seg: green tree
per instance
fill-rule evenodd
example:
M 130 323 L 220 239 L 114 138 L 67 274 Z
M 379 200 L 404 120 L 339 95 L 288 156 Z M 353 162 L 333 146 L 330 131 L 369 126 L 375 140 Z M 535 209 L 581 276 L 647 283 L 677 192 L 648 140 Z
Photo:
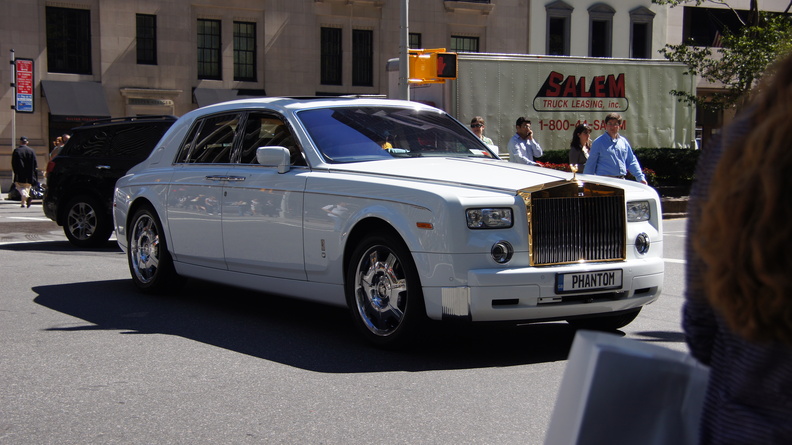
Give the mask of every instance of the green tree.
M 786 14 L 792 4 L 792 0 L 784 14 L 774 13 L 759 10 L 758 0 L 751 0 L 749 15 L 744 19 L 732 8 L 726 2 L 709 0 L 709 2 L 727 6 L 735 15 L 741 24 L 740 29 L 733 32 L 725 28 L 721 40 L 722 47 L 717 48 L 696 46 L 690 41 L 677 45 L 667 45 L 659 51 L 669 60 L 683 63 L 688 66 L 687 74 L 695 75 L 715 85 L 723 87 L 721 91 L 705 97 L 701 97 L 684 91 L 672 90 L 671 93 L 683 101 L 703 109 L 718 110 L 733 108 L 740 110 L 748 100 L 748 94 L 762 76 L 777 59 L 792 50 L 792 22 Z M 659 4 L 666 4 L 672 7 L 692 3 L 684 0 L 654 0 Z M 697 6 L 708 0 L 695 0 Z

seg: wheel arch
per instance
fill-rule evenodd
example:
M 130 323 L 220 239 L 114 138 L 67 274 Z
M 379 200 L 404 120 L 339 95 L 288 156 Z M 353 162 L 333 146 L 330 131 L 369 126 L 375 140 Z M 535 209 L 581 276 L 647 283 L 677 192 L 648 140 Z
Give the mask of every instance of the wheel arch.
M 154 213 L 163 227 L 163 234 L 166 238 L 168 248 L 170 251 L 171 247 L 167 219 L 162 217 L 155 204 L 146 197 L 139 197 L 133 201 L 132 201 L 125 216 L 125 220 L 124 222 L 125 226 L 124 237 L 128 239 L 129 235 L 129 228 L 135 215 L 140 208 L 147 207 Z
M 391 224 L 384 220 L 376 217 L 369 217 L 357 222 L 349 233 L 344 248 L 344 275 L 346 278 L 347 269 L 349 266 L 349 260 L 352 255 L 352 253 L 363 238 L 372 233 L 379 231 L 389 232 L 393 235 L 398 237 L 403 243 L 408 244 L 404 241 L 404 237 Z
M 405 246 L 412 256 L 412 251 L 409 246 L 404 237 L 395 227 L 388 222 L 378 217 L 367 217 L 356 224 L 350 232 L 345 244 L 343 256 L 343 273 L 344 281 L 346 281 L 350 258 L 354 250 L 364 237 L 373 233 L 380 232 L 386 232 L 399 239 Z M 415 264 L 415 259 L 413 256 L 412 260 Z

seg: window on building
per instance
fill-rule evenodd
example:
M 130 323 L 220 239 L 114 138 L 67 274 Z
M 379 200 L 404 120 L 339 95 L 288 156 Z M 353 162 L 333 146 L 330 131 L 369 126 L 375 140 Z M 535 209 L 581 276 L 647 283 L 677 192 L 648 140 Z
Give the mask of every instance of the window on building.
M 409 33 L 409 40 L 408 47 L 414 49 L 422 49 L 422 34 L 418 33 Z
M 136 42 L 137 64 L 152 65 L 157 65 L 156 16 L 145 14 L 136 14 Z
M 615 10 L 609 6 L 601 3 L 598 3 L 589 8 L 589 16 L 590 20 L 589 25 L 590 29 L 589 50 L 589 56 L 594 57 L 612 57 L 612 23 Z
M 233 29 L 234 53 L 234 81 L 248 81 L 255 82 L 257 79 L 256 66 L 256 23 L 248 22 L 233 22 Z
M 479 52 L 479 37 L 455 36 L 451 36 L 450 52 Z
M 652 58 L 652 50 L 651 46 L 652 40 L 652 26 L 655 13 L 643 6 L 630 11 L 631 29 L 631 58 Z
M 46 6 L 47 67 L 49 72 L 77 74 L 92 74 L 91 37 L 90 10 Z
M 564 2 L 559 0 L 549 4 L 546 6 L 547 20 L 546 53 L 549 55 L 570 55 L 570 29 L 571 15 L 574 8 Z
M 373 31 L 369 30 L 353 30 L 352 37 L 352 86 L 373 86 Z
M 324 85 L 342 85 L 342 65 L 341 28 L 335 28 L 323 27 L 321 30 L 321 51 L 320 82 Z
M 198 63 L 198 79 L 221 80 L 221 22 L 218 20 L 198 19 L 198 27 L 197 31 L 198 43 L 198 55 L 197 59 Z
M 692 40 L 694 45 L 699 46 L 704 46 L 721 47 L 721 37 L 726 33 L 735 33 L 741 29 L 743 25 L 735 14 L 735 11 L 743 21 L 747 23 L 750 12 L 746 10 L 738 10 L 734 11 L 730 9 L 716 8 L 690 7 L 684 7 L 683 18 L 683 41 Z

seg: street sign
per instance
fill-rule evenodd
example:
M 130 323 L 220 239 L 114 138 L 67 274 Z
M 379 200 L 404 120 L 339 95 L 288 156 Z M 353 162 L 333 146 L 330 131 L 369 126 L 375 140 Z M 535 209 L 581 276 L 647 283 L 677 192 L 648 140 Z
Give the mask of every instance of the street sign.
M 33 59 L 14 59 L 15 69 L 15 85 L 16 89 L 15 100 L 15 110 L 19 113 L 33 113 L 33 96 L 34 92 L 33 81 Z

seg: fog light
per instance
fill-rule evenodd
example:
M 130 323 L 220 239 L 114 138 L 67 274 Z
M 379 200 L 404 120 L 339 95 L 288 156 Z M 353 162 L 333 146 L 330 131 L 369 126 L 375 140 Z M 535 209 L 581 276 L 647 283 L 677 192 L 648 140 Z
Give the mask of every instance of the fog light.
M 492 257 L 497 263 L 502 264 L 507 263 L 512 258 L 513 254 L 513 249 L 510 243 L 504 241 L 500 241 L 492 246 L 491 253 Z
M 642 232 L 636 237 L 635 244 L 636 249 L 639 254 L 643 254 L 647 253 L 650 247 L 651 241 L 648 235 Z

